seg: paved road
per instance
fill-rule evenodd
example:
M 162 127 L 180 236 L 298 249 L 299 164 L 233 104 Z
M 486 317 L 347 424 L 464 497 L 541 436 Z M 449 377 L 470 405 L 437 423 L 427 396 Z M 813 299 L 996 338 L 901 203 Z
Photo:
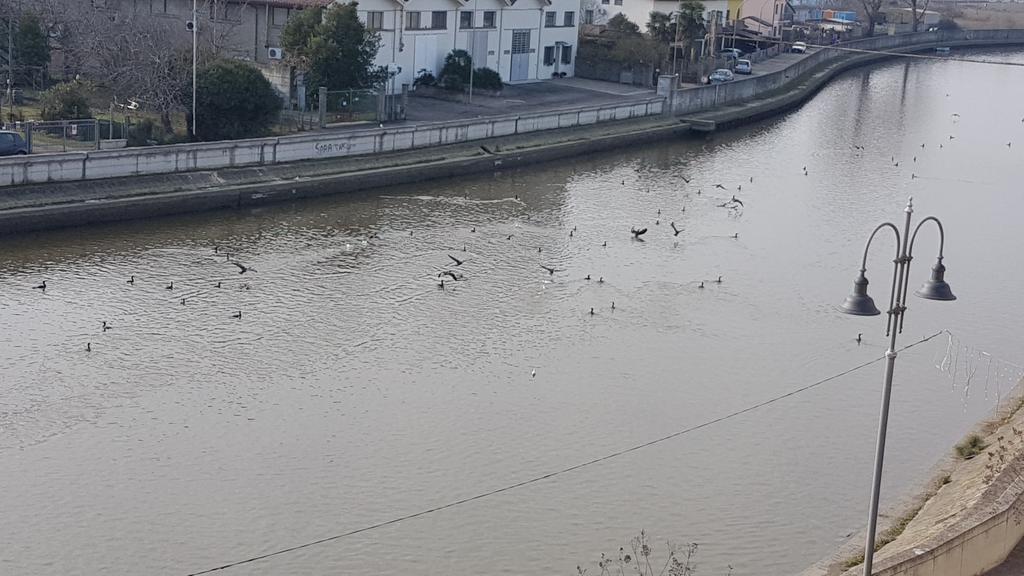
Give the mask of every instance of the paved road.
M 620 103 L 625 99 L 644 99 L 656 96 L 655 91 L 633 86 L 576 78 L 568 78 L 525 84 L 509 85 L 504 88 L 501 97 L 475 96 L 471 104 L 410 95 L 407 122 L 433 122 L 510 114 L 520 112 L 540 111 L 577 106 L 593 105 L 612 102 Z

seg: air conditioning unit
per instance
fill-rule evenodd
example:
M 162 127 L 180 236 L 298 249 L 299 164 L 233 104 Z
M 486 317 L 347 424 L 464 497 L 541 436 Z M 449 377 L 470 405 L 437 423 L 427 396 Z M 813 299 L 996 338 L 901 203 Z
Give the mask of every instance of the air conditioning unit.
M 268 55 L 269 59 L 274 60 L 282 60 L 284 56 L 283 49 L 278 47 L 268 47 Z

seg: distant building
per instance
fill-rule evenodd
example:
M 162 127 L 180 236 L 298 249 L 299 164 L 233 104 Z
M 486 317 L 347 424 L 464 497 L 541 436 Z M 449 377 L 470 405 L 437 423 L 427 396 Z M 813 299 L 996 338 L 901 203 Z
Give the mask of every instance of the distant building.
M 782 24 L 786 17 L 787 0 L 745 0 L 740 7 L 740 18 L 744 20 L 746 28 L 763 36 L 778 38 L 782 36 Z
M 436 76 L 440 73 L 445 56 L 457 48 L 470 52 L 475 67 L 485 66 L 498 72 L 505 83 L 527 82 L 547 79 L 555 75 L 573 76 L 580 18 L 579 0 L 359 0 L 357 10 L 360 18 L 369 28 L 378 32 L 383 41 L 375 63 L 389 67 L 397 73 L 389 88 L 394 92 L 400 91 L 402 84 L 411 84 L 420 73 L 428 72 Z
M 893 7 L 882 10 L 886 21 L 879 27 L 890 35 L 906 33 L 913 31 L 913 13 L 912 8 L 901 8 Z M 918 30 L 925 31 L 932 27 L 937 26 L 942 17 L 941 13 L 929 10 L 924 10 L 923 13 L 919 10 L 917 14 L 920 19 Z
M 327 5 L 331 0 L 206 0 L 199 2 L 198 19 L 200 40 L 203 46 L 214 46 L 218 52 L 228 57 L 252 62 L 260 68 L 279 92 L 289 97 L 291 90 L 291 69 L 283 63 L 284 54 L 280 42 L 280 37 L 288 18 L 304 8 Z M 163 24 L 174 33 L 170 36 L 183 46 L 191 46 L 192 34 L 185 25 L 192 20 L 193 0 L 63 0 L 72 10 L 94 10 L 104 13 L 112 20 L 131 16 L 151 18 L 153 22 Z

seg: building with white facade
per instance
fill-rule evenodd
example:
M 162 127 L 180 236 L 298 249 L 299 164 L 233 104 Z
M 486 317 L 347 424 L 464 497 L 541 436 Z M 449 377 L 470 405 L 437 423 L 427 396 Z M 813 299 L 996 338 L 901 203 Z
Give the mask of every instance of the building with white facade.
M 529 82 L 551 78 L 555 75 L 573 76 L 579 21 L 579 0 L 359 0 L 357 9 L 360 19 L 383 40 L 375 63 L 399 71 L 390 87 L 391 92 L 400 92 L 402 84 L 411 84 L 417 75 L 427 72 L 437 76 L 442 68 L 445 56 L 455 49 L 467 50 L 473 58 L 474 67 L 487 67 L 497 71 L 505 83 Z

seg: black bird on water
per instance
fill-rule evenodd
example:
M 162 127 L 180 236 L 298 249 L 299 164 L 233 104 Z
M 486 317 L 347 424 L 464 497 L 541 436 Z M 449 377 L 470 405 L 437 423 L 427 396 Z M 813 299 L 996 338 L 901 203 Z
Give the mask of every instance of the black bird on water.
M 166 286 L 167 291 L 168 290 L 173 290 L 173 281 Z
M 699 289 L 703 289 L 705 288 L 704 281 L 701 281 L 699 286 L 698 287 Z
M 106 321 L 102 321 L 102 331 L 105 332 L 113 328 L 109 325 Z
M 462 265 L 464 261 L 460 260 L 449 254 L 448 256 L 455 264 L 455 266 L 460 266 Z
M 674 222 L 670 222 L 670 225 L 674 233 L 674 236 L 678 236 L 682 231 L 682 230 L 677 228 Z
M 182 298 L 181 301 L 181 303 L 184 307 L 186 304 L 186 298 Z
M 717 280 L 715 280 L 715 283 L 720 284 L 722 283 L 722 276 L 718 276 Z
M 242 312 L 239 310 L 237 313 L 232 315 L 231 317 L 235 319 L 241 319 L 242 317 Z
M 604 241 L 602 245 L 602 247 L 607 247 L 607 241 Z
M 592 306 L 590 309 L 590 315 L 594 315 L 595 314 L 594 309 Z
M 34 289 L 39 289 L 45 292 L 47 285 L 46 281 L 45 280 L 39 285 L 34 287 Z
M 86 351 L 89 352 L 91 352 L 91 342 L 88 342 L 86 347 Z
M 135 282 L 135 278 L 133 274 L 128 281 L 127 279 L 127 283 L 130 284 L 134 284 Z
M 735 234 L 731 237 L 734 239 L 738 239 L 738 233 L 733 233 Z
M 647 228 L 638 229 L 634 228 L 631 228 L 631 232 L 634 236 L 637 240 L 638 239 L 648 231 Z
M 861 344 L 862 340 L 862 333 L 858 333 L 856 340 L 857 344 Z
M 216 288 L 221 288 L 222 286 L 222 285 L 221 281 L 218 281 L 217 285 L 216 283 Z
M 513 236 L 514 235 L 510 234 L 507 236 L 507 240 L 511 240 Z

